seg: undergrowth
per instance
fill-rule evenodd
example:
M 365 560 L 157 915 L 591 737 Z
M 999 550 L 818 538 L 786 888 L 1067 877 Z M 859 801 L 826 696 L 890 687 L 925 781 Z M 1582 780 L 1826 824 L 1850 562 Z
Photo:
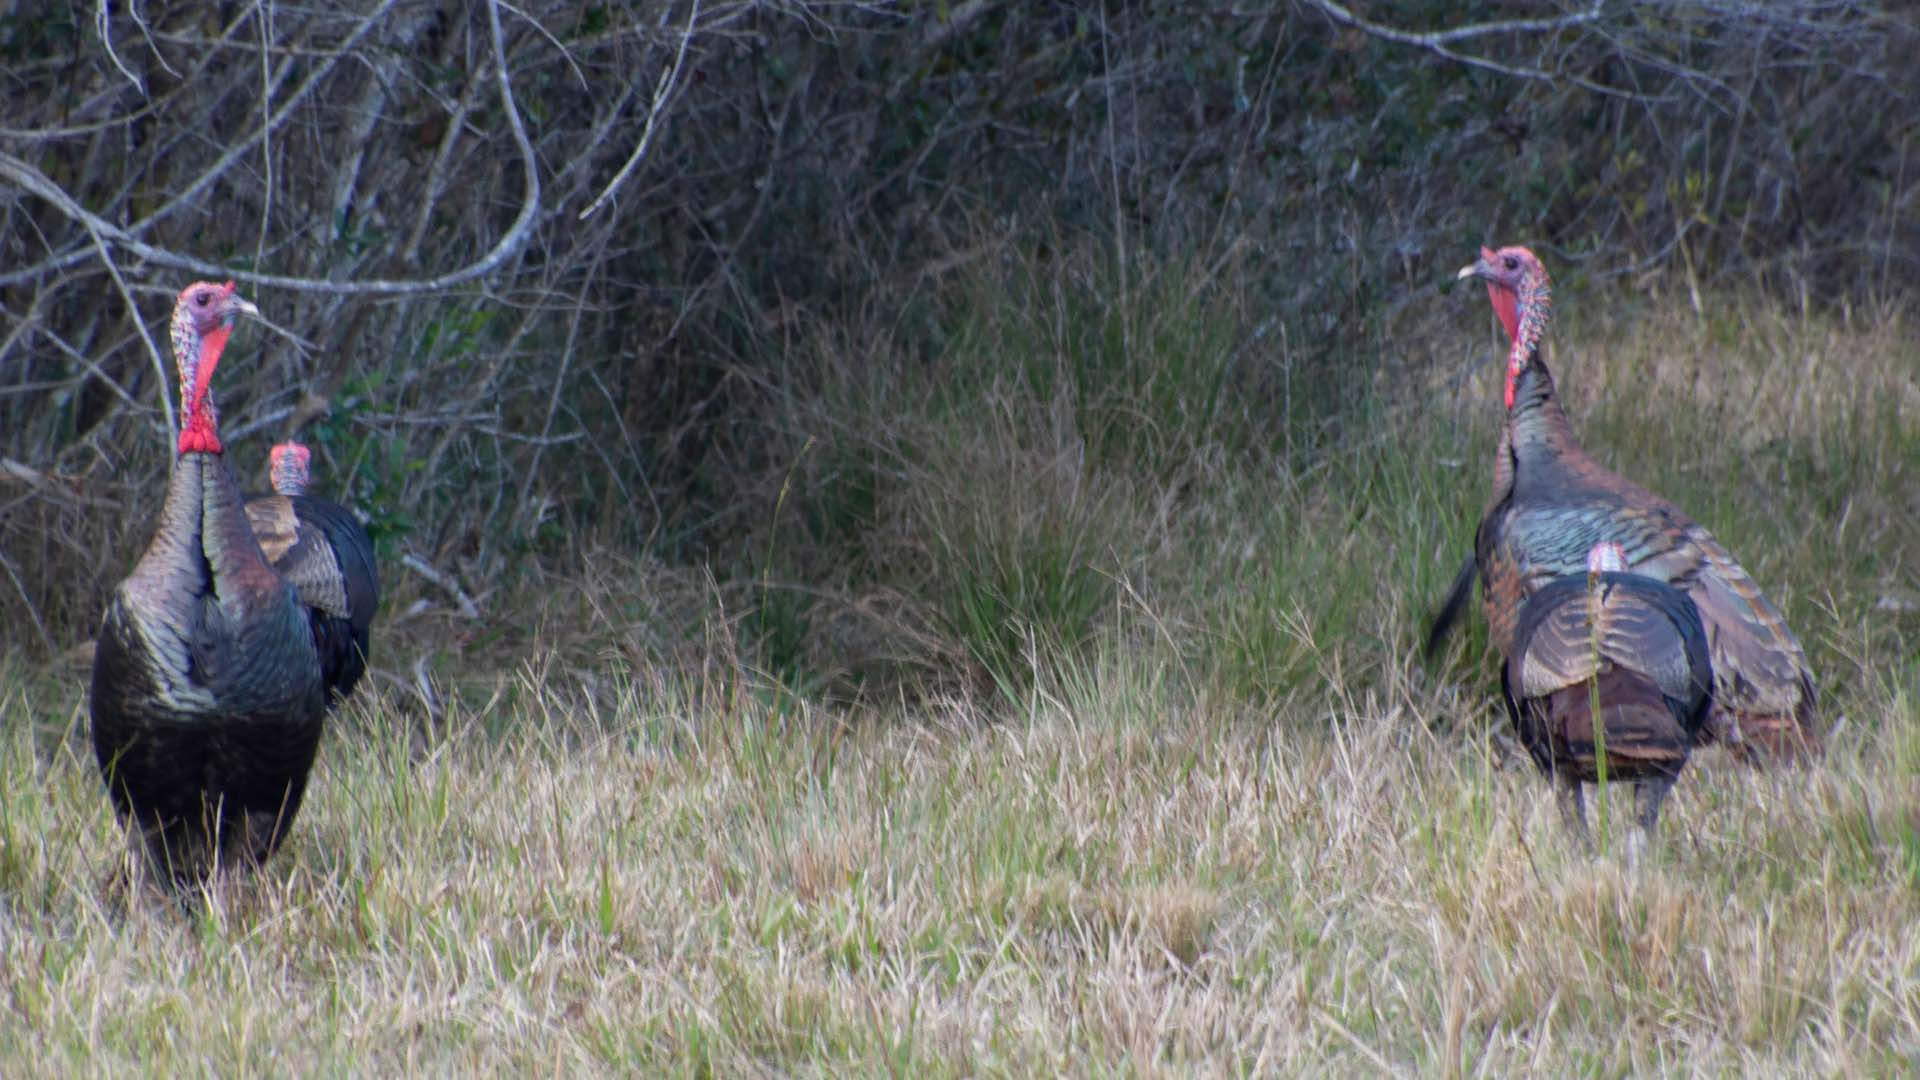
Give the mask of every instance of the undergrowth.
M 945 346 L 927 360 L 826 341 L 765 406 L 775 449 L 742 515 L 759 523 L 744 546 L 778 582 L 806 582 L 804 594 L 772 586 L 746 604 L 779 617 L 741 620 L 747 662 L 827 692 L 872 693 L 874 686 L 991 686 L 1018 700 L 1040 655 L 1076 655 L 1104 632 L 1159 644 L 1226 697 L 1270 703 L 1313 688 L 1328 656 L 1338 654 L 1341 679 L 1365 688 L 1406 672 L 1422 626 L 1466 555 L 1490 479 L 1500 357 L 1477 290 L 1436 291 L 1419 315 L 1381 335 L 1400 344 L 1392 354 L 1354 352 L 1312 379 L 1296 378 L 1287 345 L 1251 299 L 1179 262 L 1125 266 L 1085 252 L 1074 262 L 1055 252 L 1045 264 L 1008 259 L 955 288 Z M 1552 358 L 1577 429 L 1599 459 L 1671 498 L 1716 532 L 1798 626 L 1826 680 L 1853 678 L 1855 663 L 1910 663 L 1920 539 L 1905 524 L 1920 486 L 1920 394 L 1913 381 L 1914 336 L 1895 310 L 1872 319 L 1783 313 L 1759 296 L 1727 294 L 1703 316 L 1659 300 L 1563 292 Z M 1873 613 L 1872 656 L 1851 659 L 1803 623 Z M 1459 662 L 1478 662 L 1485 644 L 1476 627 Z

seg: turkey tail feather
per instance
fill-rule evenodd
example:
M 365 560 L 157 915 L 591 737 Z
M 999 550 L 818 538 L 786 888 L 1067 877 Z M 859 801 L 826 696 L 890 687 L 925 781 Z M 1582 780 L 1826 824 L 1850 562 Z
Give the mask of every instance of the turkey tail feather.
M 1476 573 L 1476 558 L 1471 553 L 1463 559 L 1462 565 L 1447 593 L 1440 609 L 1431 622 L 1426 637 L 1423 654 L 1430 662 L 1460 619 L 1467 605 Z
M 1604 727 L 1608 774 L 1623 780 L 1653 775 L 1677 775 L 1688 759 L 1691 739 L 1673 710 L 1672 704 L 1649 679 L 1638 673 L 1614 667 L 1598 678 L 1596 688 L 1584 683 L 1559 690 L 1534 707 L 1543 714 L 1544 731 L 1523 733 L 1551 746 L 1551 752 L 1561 758 L 1561 765 L 1589 783 L 1598 779 L 1596 726 Z M 1598 726 L 1592 707 L 1594 689 L 1601 703 Z

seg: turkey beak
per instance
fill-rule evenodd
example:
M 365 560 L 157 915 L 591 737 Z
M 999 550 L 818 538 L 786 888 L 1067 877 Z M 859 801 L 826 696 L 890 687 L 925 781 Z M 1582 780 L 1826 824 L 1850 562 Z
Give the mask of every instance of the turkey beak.
M 1480 250 L 1480 256 L 1474 263 L 1460 269 L 1456 276 L 1456 280 L 1465 280 L 1476 277 L 1483 278 L 1491 282 L 1496 276 L 1493 272 L 1493 266 L 1495 253 L 1483 245 Z

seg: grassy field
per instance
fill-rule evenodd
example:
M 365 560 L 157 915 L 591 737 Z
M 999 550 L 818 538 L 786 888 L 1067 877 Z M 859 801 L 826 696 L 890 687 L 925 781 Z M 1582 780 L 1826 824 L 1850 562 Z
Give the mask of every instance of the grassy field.
M 1833 740 L 1817 766 L 1767 775 L 1703 753 L 1669 802 L 1652 864 L 1624 872 L 1620 797 L 1598 859 L 1563 842 L 1546 785 L 1504 737 L 1481 627 L 1430 666 L 1416 655 L 1423 621 L 1463 554 L 1487 484 L 1498 376 L 1479 300 L 1441 297 L 1423 351 L 1352 369 L 1338 431 L 1308 422 L 1328 389 L 1230 370 L 1236 335 L 1138 279 L 1123 286 L 1148 316 L 1050 303 L 980 305 L 937 372 L 887 376 L 831 368 L 780 410 L 794 453 L 771 469 L 748 600 L 691 573 L 608 553 L 477 635 L 388 604 L 379 665 L 402 674 L 423 654 L 448 707 L 430 730 L 400 682 L 381 681 L 333 728 L 290 844 L 258 881 L 225 886 L 191 915 L 121 903 L 108 885 L 124 849 L 86 749 L 82 670 L 0 666 L 0 1072 L 467 1072 L 820 1075 L 1771 1072 L 1895 1075 L 1920 1066 L 1920 494 L 1920 348 L 1899 315 L 1807 316 L 1733 296 L 1707 308 L 1623 300 L 1602 320 L 1564 296 L 1555 367 L 1586 445 L 1712 526 L 1788 613 L 1814 659 Z M 1258 422 L 1297 414 L 1312 446 Z

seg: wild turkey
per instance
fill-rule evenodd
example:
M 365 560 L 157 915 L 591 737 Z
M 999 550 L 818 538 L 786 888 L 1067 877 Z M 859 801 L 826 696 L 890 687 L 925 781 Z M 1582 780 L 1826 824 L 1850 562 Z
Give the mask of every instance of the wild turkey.
M 1601 780 L 1600 765 L 1604 760 L 1608 782 L 1635 782 L 1637 831 L 1630 838 L 1629 861 L 1634 863 L 1655 832 L 1661 804 L 1681 772 L 1708 711 L 1712 677 L 1705 632 L 1695 606 L 1684 592 L 1645 576 L 1628 573 L 1621 545 L 1606 541 L 1593 546 L 1585 575 L 1564 577 L 1547 584 L 1527 600 L 1517 619 L 1513 651 L 1502 669 L 1502 696 L 1522 744 L 1554 783 L 1563 821 L 1583 846 L 1589 844 L 1580 785 Z
M 1743 752 L 1777 758 L 1818 751 L 1814 681 L 1801 646 L 1778 610 L 1713 536 L 1670 502 L 1600 466 L 1576 443 L 1540 349 L 1551 312 L 1547 271 L 1527 248 L 1487 250 L 1458 276 L 1481 278 L 1511 342 L 1505 387 L 1506 415 L 1496 455 L 1492 499 L 1476 533 L 1475 558 L 1462 568 L 1429 634 L 1428 649 L 1436 647 L 1457 619 L 1476 572 L 1483 582 L 1483 604 L 1494 642 L 1504 657 L 1514 657 L 1517 618 L 1525 601 L 1552 580 L 1580 572 L 1591 545 L 1606 539 L 1621 544 L 1631 571 L 1685 590 L 1705 625 L 1714 678 L 1713 704 L 1704 733 Z
M 254 536 L 220 442 L 209 384 L 237 316 L 258 311 L 226 285 L 202 282 L 180 293 L 170 327 L 180 376 L 182 429 L 157 529 L 145 553 L 110 599 L 97 644 L 91 683 L 92 735 L 96 757 L 115 807 L 143 840 L 162 884 L 178 889 L 200 883 L 217 867 L 258 863 L 274 852 L 299 808 L 321 729 L 325 701 L 309 618 L 293 587 L 273 571 Z
M 284 443 L 272 448 L 270 475 L 275 494 L 249 499 L 245 509 L 263 552 L 279 574 L 294 586 L 308 612 L 330 708 L 350 695 L 366 669 L 370 646 L 370 625 L 378 603 L 379 584 L 373 549 L 366 531 L 348 510 L 332 502 L 307 494 L 310 451 L 299 443 Z

